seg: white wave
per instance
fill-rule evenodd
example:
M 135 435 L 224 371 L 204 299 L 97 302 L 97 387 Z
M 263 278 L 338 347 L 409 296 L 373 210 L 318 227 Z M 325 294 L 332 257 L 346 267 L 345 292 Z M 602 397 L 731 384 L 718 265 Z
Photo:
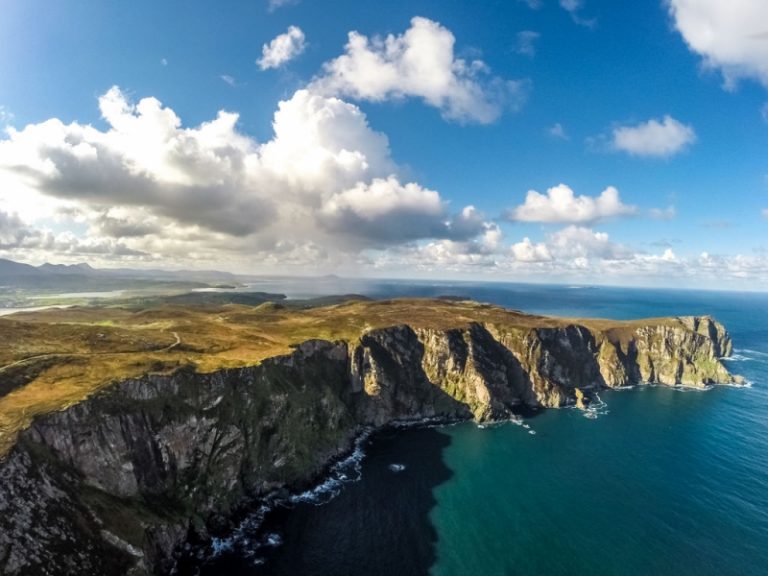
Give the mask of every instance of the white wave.
M 218 556 L 223 553 L 232 551 L 234 548 L 234 543 L 231 538 L 222 539 L 220 538 L 213 538 L 211 542 L 211 546 L 212 552 L 214 557 Z
M 270 533 L 265 536 L 264 541 L 264 545 L 271 547 L 277 547 L 281 545 L 283 541 L 281 536 L 276 533 Z
M 745 354 L 756 356 L 764 357 L 768 358 L 768 352 L 759 351 L 751 349 L 734 349 L 733 351 L 734 353 Z
M 751 361 L 755 361 L 755 358 L 754 358 L 740 354 L 734 354 L 728 357 L 719 358 L 723 361 L 728 362 L 738 362 Z
M 726 383 L 718 385 L 721 386 L 736 388 L 752 388 L 754 383 L 750 380 L 746 379 L 744 379 L 742 383 Z
M 388 469 L 393 472 L 398 473 L 404 471 L 406 468 L 406 466 L 402 464 L 397 463 L 393 463 L 388 466 Z
M 583 417 L 590 419 L 596 419 L 602 415 L 608 414 L 608 407 L 607 403 L 603 401 L 599 394 L 596 392 L 593 398 L 583 411 Z
M 534 430 L 528 430 L 528 433 L 532 435 L 536 435 L 536 431 Z

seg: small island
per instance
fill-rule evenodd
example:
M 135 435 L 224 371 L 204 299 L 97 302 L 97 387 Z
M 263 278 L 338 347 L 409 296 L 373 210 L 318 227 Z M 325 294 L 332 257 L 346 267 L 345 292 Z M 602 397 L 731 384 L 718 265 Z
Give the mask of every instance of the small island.
M 627 321 L 542 317 L 455 298 L 374 300 L 358 297 L 302 303 L 264 294 L 261 302 L 192 304 L 173 302 L 44 310 L 0 318 L 0 336 L 6 344 L 0 352 L 0 573 L 11 575 L 70 573 L 101 575 L 171 573 L 178 550 L 191 538 L 199 540 L 227 525 L 232 517 L 274 491 L 306 487 L 331 462 L 347 453 L 361 432 L 396 422 L 475 420 L 485 422 L 512 418 L 519 410 L 570 406 L 585 407 L 598 390 L 643 383 L 696 387 L 741 383 L 719 361 L 732 353 L 731 339 L 725 328 L 711 317 L 674 317 Z

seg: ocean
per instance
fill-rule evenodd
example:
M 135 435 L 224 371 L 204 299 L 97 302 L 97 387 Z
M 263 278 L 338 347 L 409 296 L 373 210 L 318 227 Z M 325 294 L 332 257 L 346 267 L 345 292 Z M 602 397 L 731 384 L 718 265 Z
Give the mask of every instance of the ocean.
M 440 427 L 392 429 L 374 434 L 360 442 L 358 453 L 340 466 L 322 488 L 259 516 L 259 530 L 244 527 L 236 540 L 221 543 L 219 553 L 202 561 L 198 567 L 203 575 L 350 576 L 675 575 L 768 575 L 768 294 L 500 284 L 388 282 L 368 285 L 357 291 L 379 297 L 457 295 L 534 313 L 563 316 L 625 319 L 672 315 L 711 314 L 726 325 L 733 337 L 735 352 L 727 367 L 748 380 L 748 388 L 718 387 L 703 391 L 649 386 L 600 393 L 602 402 L 586 413 L 573 409 L 545 410 L 523 417 L 520 422 L 483 427 L 470 423 Z

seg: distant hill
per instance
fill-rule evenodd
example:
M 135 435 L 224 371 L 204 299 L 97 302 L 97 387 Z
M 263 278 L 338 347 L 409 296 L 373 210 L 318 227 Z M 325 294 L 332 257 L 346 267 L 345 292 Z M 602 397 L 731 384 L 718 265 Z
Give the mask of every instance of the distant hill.
M 0 285 L 7 278 L 15 276 L 31 276 L 39 273 L 39 269 L 29 265 L 5 259 L 0 259 Z
M 206 287 L 215 283 L 236 281 L 236 276 L 228 273 L 191 271 L 138 270 L 126 269 L 96 269 L 85 263 L 68 265 L 46 263 L 39 266 L 34 266 L 5 259 L 0 259 L 0 288 L 11 289 L 20 289 L 49 292 L 54 291 L 68 292 L 101 291 L 152 287 L 156 286 L 183 289 Z
M 82 263 L 70 265 L 46 263 L 36 268 L 40 271 L 53 274 L 96 274 L 99 272 L 86 263 Z

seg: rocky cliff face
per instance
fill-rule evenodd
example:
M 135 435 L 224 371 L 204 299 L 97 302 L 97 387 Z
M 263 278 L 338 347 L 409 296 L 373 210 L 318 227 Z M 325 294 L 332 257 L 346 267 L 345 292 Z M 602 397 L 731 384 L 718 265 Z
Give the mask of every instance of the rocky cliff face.
M 328 461 L 346 451 L 363 426 L 382 426 L 393 420 L 428 418 L 489 420 L 509 417 L 519 405 L 554 407 L 583 402 L 584 390 L 623 386 L 638 382 L 694 386 L 735 381 L 718 359 L 731 353 L 730 338 L 722 325 L 707 317 L 671 319 L 640 325 L 612 324 L 602 331 L 578 325 L 548 328 L 498 326 L 473 323 L 450 331 L 399 326 L 368 331 L 355 342 L 307 341 L 289 355 L 273 358 L 253 367 L 201 375 L 185 369 L 169 376 L 152 375 L 119 383 L 75 406 L 40 419 L 21 435 L 17 445 L 0 466 L 0 573 L 10 575 L 70 574 L 87 575 L 170 573 L 174 564 L 174 550 L 190 536 L 223 526 L 234 511 L 277 487 L 302 485 L 319 472 Z

